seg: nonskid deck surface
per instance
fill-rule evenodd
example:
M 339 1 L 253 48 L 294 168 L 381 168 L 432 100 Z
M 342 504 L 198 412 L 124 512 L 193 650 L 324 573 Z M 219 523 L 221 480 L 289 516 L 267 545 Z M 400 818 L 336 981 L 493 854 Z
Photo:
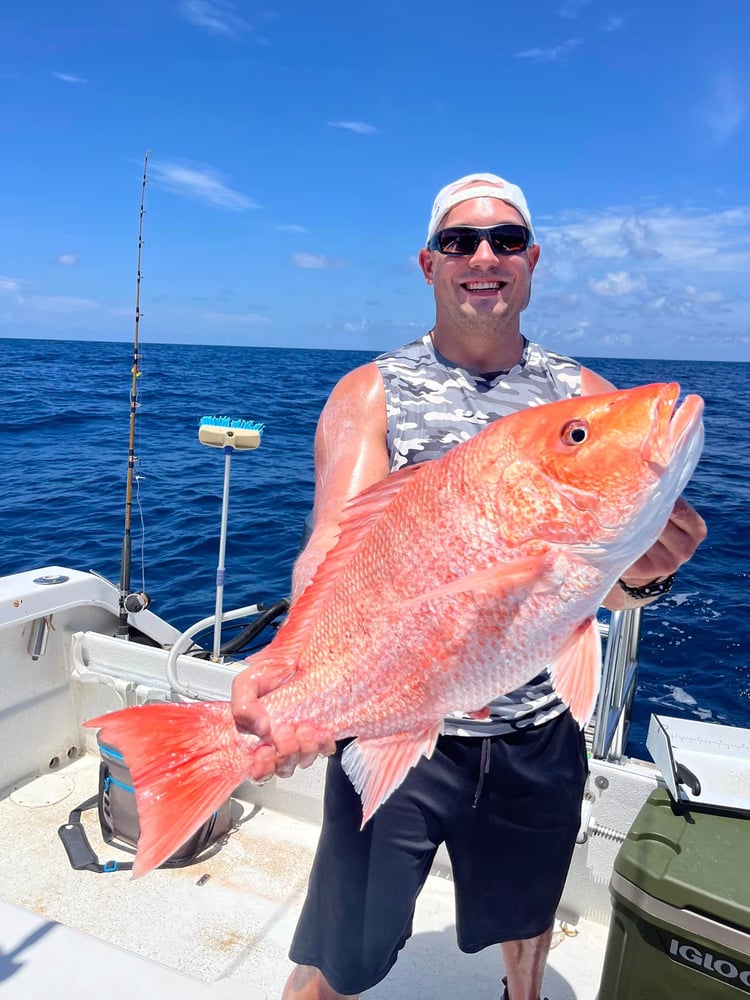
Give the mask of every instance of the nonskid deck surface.
M 88 755 L 17 790 L 0 803 L 0 876 L 3 900 L 38 916 L 0 907 L 0 987 L 5 998 L 70 997 L 71 980 L 64 978 L 66 962 L 79 973 L 74 995 L 83 998 L 146 995 L 144 975 L 155 970 L 133 959 L 129 952 L 182 973 L 160 982 L 151 995 L 180 998 L 205 995 L 253 1000 L 278 1000 L 290 968 L 287 950 L 304 896 L 317 838 L 317 827 L 270 810 L 237 803 L 238 823 L 216 853 L 189 867 L 157 870 L 134 882 L 127 871 L 102 874 L 72 870 L 56 831 L 73 809 L 96 791 L 99 759 Z M 455 942 L 453 895 L 450 877 L 431 874 L 418 903 L 413 935 L 388 979 L 367 993 L 368 1000 L 498 1000 L 503 971 L 498 947 L 471 956 L 460 953 Z M 560 934 L 551 955 L 543 992 L 553 1000 L 595 1000 L 606 936 L 606 929 L 582 920 L 573 938 Z M 102 861 L 131 857 L 102 843 L 95 809 L 82 814 L 89 840 Z M 54 926 L 52 920 L 97 939 L 97 943 Z M 50 978 L 50 963 L 58 963 L 59 976 Z M 99 940 L 115 946 L 122 952 L 100 946 Z

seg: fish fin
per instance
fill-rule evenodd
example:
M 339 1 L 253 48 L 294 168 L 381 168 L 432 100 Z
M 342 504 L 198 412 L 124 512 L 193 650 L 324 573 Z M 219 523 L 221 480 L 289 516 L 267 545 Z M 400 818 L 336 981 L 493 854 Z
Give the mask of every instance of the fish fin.
M 401 784 L 409 770 L 417 764 L 421 756 L 431 757 L 438 737 L 442 730 L 442 720 L 436 724 L 416 734 L 403 734 L 375 739 L 356 739 L 345 748 L 342 757 L 342 766 L 362 800 L 363 817 L 362 828 L 377 809 Z
M 237 732 L 229 702 L 205 702 L 201 703 L 160 703 L 127 708 L 88 720 L 83 724 L 90 728 L 101 727 L 100 740 L 121 752 L 132 777 L 140 827 L 133 877 L 137 878 L 167 861 L 221 805 L 250 773 L 250 764 L 258 738 Z
M 466 574 L 403 602 L 403 607 L 416 606 L 426 601 L 468 592 L 500 593 L 525 588 L 534 593 L 555 592 L 563 581 L 558 573 L 549 571 L 551 567 L 554 571 L 554 559 L 548 554 L 538 554 L 504 563 Z
M 373 526 L 394 499 L 414 476 L 433 462 L 425 461 L 398 471 L 362 491 L 345 505 L 343 518 L 340 523 L 338 539 L 318 567 L 312 579 L 290 609 L 287 621 L 274 640 L 273 647 L 296 658 L 304 643 L 308 633 L 328 599 L 331 590 Z
M 293 678 L 297 668 L 296 660 L 299 652 L 294 641 L 283 645 L 277 637 L 272 643 L 238 663 L 236 667 L 243 672 L 250 671 L 249 676 L 258 677 L 262 676 L 265 682 L 264 689 L 274 690 Z
M 599 629 L 595 618 L 591 618 L 580 625 L 550 666 L 550 671 L 555 689 L 560 697 L 570 708 L 572 714 L 582 729 L 594 710 L 599 689 L 602 663 L 602 649 Z

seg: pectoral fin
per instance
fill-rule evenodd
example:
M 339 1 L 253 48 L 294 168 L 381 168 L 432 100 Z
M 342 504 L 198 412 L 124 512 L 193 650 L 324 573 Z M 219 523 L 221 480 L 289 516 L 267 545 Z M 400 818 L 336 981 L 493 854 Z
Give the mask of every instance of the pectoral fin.
M 556 568 L 554 556 L 548 553 L 526 557 L 511 562 L 494 565 L 484 569 L 465 574 L 445 584 L 424 592 L 404 602 L 404 607 L 414 606 L 448 596 L 471 592 L 492 594 L 507 593 L 517 590 L 533 593 L 555 592 L 562 584 L 562 577 Z
M 601 638 L 595 617 L 591 618 L 580 626 L 550 666 L 550 671 L 555 689 L 560 697 L 570 708 L 572 714 L 582 729 L 594 711 L 599 688 L 602 662 Z
M 430 758 L 442 729 L 442 721 L 435 725 L 417 734 L 401 734 L 375 739 L 356 739 L 345 748 L 342 757 L 342 766 L 362 800 L 363 817 L 362 828 L 377 809 L 403 781 L 409 770 L 417 764 L 421 756 Z

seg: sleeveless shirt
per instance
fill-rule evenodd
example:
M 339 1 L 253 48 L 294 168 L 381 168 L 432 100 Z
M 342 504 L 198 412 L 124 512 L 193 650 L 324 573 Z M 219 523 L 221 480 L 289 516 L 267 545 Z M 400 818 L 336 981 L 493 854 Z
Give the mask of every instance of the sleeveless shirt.
M 439 457 L 457 444 L 472 437 L 488 423 L 524 408 L 579 395 L 581 390 L 581 366 L 571 359 L 549 351 L 525 339 L 521 361 L 507 372 L 483 373 L 458 366 L 439 354 L 428 334 L 397 350 L 380 355 L 375 360 L 384 384 L 387 416 L 387 440 L 392 472 L 409 465 Z M 554 691 L 549 674 L 546 670 L 520 688 L 495 699 L 489 705 L 490 719 L 480 721 L 455 713 L 445 719 L 444 732 L 464 736 L 487 736 L 505 733 L 546 722 L 563 712 L 565 707 Z

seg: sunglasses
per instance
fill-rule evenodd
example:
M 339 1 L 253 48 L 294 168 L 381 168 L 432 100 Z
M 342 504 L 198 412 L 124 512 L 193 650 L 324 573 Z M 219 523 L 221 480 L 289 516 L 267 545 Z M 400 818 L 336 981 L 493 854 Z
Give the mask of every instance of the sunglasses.
M 494 255 L 510 255 L 524 252 L 531 245 L 531 233 L 526 226 L 514 224 L 502 224 L 486 228 L 472 227 L 450 227 L 439 231 L 428 241 L 427 248 L 445 255 L 455 255 L 468 256 L 476 253 L 482 240 L 487 239 Z

